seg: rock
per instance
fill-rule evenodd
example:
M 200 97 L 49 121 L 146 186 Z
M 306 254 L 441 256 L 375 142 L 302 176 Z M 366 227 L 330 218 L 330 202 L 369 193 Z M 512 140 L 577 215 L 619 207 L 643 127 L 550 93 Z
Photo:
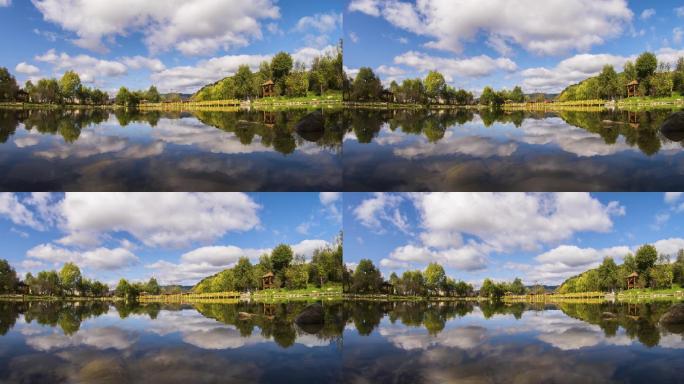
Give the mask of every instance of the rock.
M 684 140 L 684 112 L 677 112 L 672 114 L 668 117 L 660 128 L 661 133 L 670 140 L 674 141 L 679 142 Z
M 298 325 L 323 324 L 324 322 L 324 313 L 322 305 L 320 303 L 316 303 L 306 307 L 296 318 L 295 321 Z
M 666 329 L 670 332 L 680 334 L 684 333 L 684 303 L 673 305 L 660 319 L 660 325 Z
M 319 141 L 323 136 L 325 131 L 325 127 L 323 115 L 321 111 L 316 111 L 309 114 L 299 121 L 295 127 L 296 132 L 303 138 L 308 141 L 315 142 Z
M 255 315 L 249 313 L 243 312 L 239 312 L 238 315 L 239 319 L 243 320 L 250 319 Z
M 617 315 L 611 312 L 603 312 L 602 314 L 602 318 L 605 319 L 616 319 L 617 317 Z

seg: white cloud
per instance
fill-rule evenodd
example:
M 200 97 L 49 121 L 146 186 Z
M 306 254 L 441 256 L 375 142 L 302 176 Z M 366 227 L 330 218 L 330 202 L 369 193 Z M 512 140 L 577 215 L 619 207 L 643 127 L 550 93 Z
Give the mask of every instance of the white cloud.
M 651 8 L 650 9 L 646 9 L 641 13 L 640 18 L 643 20 L 647 20 L 656 15 L 656 10 Z
M 29 64 L 25 62 L 21 62 L 15 67 L 15 71 L 22 74 L 29 75 L 36 75 L 40 73 L 40 69 L 37 67 L 33 65 Z
M 684 49 L 680 50 L 675 49 L 667 47 L 665 48 L 661 48 L 656 51 L 656 56 L 659 63 L 666 63 L 674 66 L 679 58 L 684 56 Z
M 499 58 L 495 59 L 488 56 L 484 55 L 461 59 L 455 59 L 432 56 L 424 53 L 414 51 L 410 51 L 394 58 L 394 63 L 412 67 L 421 72 L 426 72 L 432 70 L 440 71 L 445 76 L 446 80 L 451 82 L 456 77 L 481 77 L 490 75 L 499 70 L 510 72 L 515 71 L 517 67 L 516 63 L 507 58 Z
M 299 19 L 294 29 L 301 32 L 317 32 L 320 34 L 330 33 L 342 25 L 342 15 L 334 12 L 329 13 L 321 13 L 310 16 L 306 16 Z
M 83 54 L 75 56 L 71 56 L 65 53 L 57 54 L 53 48 L 44 54 L 35 57 L 36 61 L 52 64 L 55 71 L 61 71 L 72 70 L 78 73 L 82 81 L 88 83 L 92 83 L 104 77 L 115 77 L 127 74 L 127 67 L 122 63 L 117 61 L 103 60 Z
M 354 32 L 350 32 L 349 34 L 350 40 L 354 43 L 356 43 L 360 40 L 359 39 L 358 35 Z
M 678 201 L 684 194 L 684 193 L 680 192 L 666 192 L 664 198 L 665 202 L 669 204 L 672 204 Z
M 381 75 L 390 76 L 400 76 L 406 74 L 405 70 L 401 68 L 392 66 L 391 66 L 382 65 L 377 68 L 375 72 Z
M 41 244 L 27 251 L 27 257 L 40 260 L 57 265 L 69 262 L 75 263 L 82 267 L 100 270 L 115 270 L 137 264 L 140 259 L 127 249 L 121 248 L 110 249 L 101 247 L 89 251 L 83 252 L 68 249 L 50 244 Z
M 319 195 L 319 199 L 321 203 L 327 211 L 331 218 L 341 223 L 342 221 L 341 205 L 342 199 L 342 194 L 339 192 L 321 192 Z
M 670 238 L 666 239 L 659 240 L 654 243 L 653 244 L 659 253 L 667 255 L 676 255 L 679 250 L 684 249 L 684 238 Z
M 577 83 L 590 77 L 598 75 L 605 65 L 611 65 L 615 68 L 617 72 L 621 71 L 626 61 L 635 57 L 625 57 L 608 54 L 579 54 L 561 61 L 553 68 L 539 67 L 526 69 L 521 72 L 522 77 L 524 78 L 523 85 L 526 91 L 557 92 L 572 84 Z
M 432 250 L 428 247 L 422 246 L 408 245 L 396 248 L 389 256 L 389 258 L 381 260 L 381 266 L 395 269 L 406 268 L 411 262 L 422 266 L 431 262 L 436 262 L 448 267 L 466 271 L 474 271 L 484 269 L 487 263 L 486 248 L 479 244 L 472 242 L 461 247 L 438 250 Z
M 398 206 L 403 199 L 401 196 L 384 193 L 375 193 L 372 198 L 364 200 L 361 204 L 354 208 L 353 212 L 354 216 L 362 225 L 379 232 L 384 232 L 383 223 L 388 223 L 393 225 L 403 232 L 408 232 L 408 226 L 405 216 L 400 213 Z
M 4 193 L 0 193 L 0 216 L 4 216 L 6 217 L 15 224 L 30 227 L 34 229 L 41 230 L 45 227 L 38 221 L 34 215 L 25 204 L 27 201 L 21 202 L 15 194 L 3 192 Z
M 415 4 L 398 1 L 381 2 L 377 1 L 353 1 L 349 7 L 349 11 L 358 11 L 374 16 L 382 16 L 389 22 L 398 27 L 419 35 L 435 38 L 426 44 L 427 47 L 461 53 L 464 43 L 472 41 L 481 33 L 514 43 L 535 54 L 556 55 L 572 50 L 587 51 L 593 46 L 602 44 L 608 39 L 619 36 L 634 17 L 625 0 L 607 0 L 599 2 L 588 0 L 567 1 L 557 0 L 542 2 L 534 0 L 488 0 L 473 2 L 438 1 L 418 0 Z
M 675 12 L 678 17 L 683 18 L 684 18 L 684 6 L 682 7 L 678 7 L 674 9 Z
M 236 0 L 198 0 L 189 2 L 182 0 L 169 0 L 164 2 L 140 0 L 123 0 L 115 3 L 105 0 L 33 0 L 33 4 L 42 13 L 45 20 L 59 25 L 64 29 L 75 33 L 78 37 L 73 41 L 78 46 L 100 52 L 105 52 L 109 49 L 103 41 L 114 42 L 116 37 L 128 35 L 139 32 L 144 35 L 144 42 L 152 53 L 175 49 L 186 55 L 210 54 L 220 49 L 226 50 L 247 45 L 250 40 L 262 38 L 261 21 L 280 18 L 279 8 L 270 0 L 254 0 L 247 2 Z
M 229 232 L 255 229 L 260 223 L 257 213 L 260 207 L 248 195 L 240 193 L 205 194 L 183 193 L 67 193 L 59 205 L 59 211 L 64 223 L 62 228 L 69 234 L 59 242 L 66 245 L 97 244 L 103 234 L 117 232 L 127 232 L 145 245 L 169 247 L 185 246 L 194 242 L 204 242 L 211 241 Z
M 144 266 L 154 271 L 155 275 L 165 284 L 195 284 L 198 280 L 234 266 L 241 257 L 248 257 L 252 263 L 257 263 L 260 255 L 271 252 L 272 248 L 254 249 L 246 249 L 235 246 L 230 245 L 226 246 L 212 246 L 202 247 L 186 253 L 181 256 L 179 264 L 161 260 Z M 330 245 L 327 241 L 318 239 L 307 239 L 291 246 L 295 255 L 303 255 L 307 260 L 311 259 L 314 251 Z
M 259 64 L 263 61 L 270 61 L 271 55 L 227 55 L 197 62 L 194 66 L 182 66 L 172 67 L 152 74 L 151 78 L 153 83 L 156 83 L 161 92 L 174 92 L 193 93 L 203 86 L 220 80 L 237 72 L 240 65 L 247 65 L 254 71 L 258 70 Z
M 331 45 L 327 45 L 321 48 L 309 47 L 304 47 L 299 49 L 292 53 L 292 57 L 295 62 L 300 62 L 308 66 L 310 66 L 314 59 L 321 56 L 328 54 L 332 54 L 336 51 L 336 47 Z
M 0 7 L 9 7 L 11 4 L 11 0 L 0 0 Z
M 130 68 L 133 69 L 139 69 L 144 68 L 154 72 L 160 72 L 166 69 L 166 66 L 158 59 L 151 58 L 140 56 L 135 56 L 133 57 L 126 57 L 122 58 L 122 62 Z
M 377 17 L 381 15 L 380 8 L 381 2 L 378 0 L 352 0 L 347 8 L 351 12 L 357 11 L 373 16 Z

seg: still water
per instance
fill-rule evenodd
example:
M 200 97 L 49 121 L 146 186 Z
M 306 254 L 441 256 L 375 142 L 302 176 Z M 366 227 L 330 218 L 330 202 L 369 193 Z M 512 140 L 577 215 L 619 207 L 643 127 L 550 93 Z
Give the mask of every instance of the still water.
M 349 191 L 645 191 L 684 190 L 684 137 L 666 137 L 658 129 L 673 110 L 580 112 L 545 113 L 459 110 L 453 111 L 397 110 L 372 110 L 357 109 L 346 111 L 345 120 L 348 130 L 344 139 L 344 188 Z
M 308 303 L 250 304 L 144 305 L 133 305 L 98 303 L 50 303 L 44 302 L 22 303 L 0 302 L 0 383 L 223 383 L 292 383 L 341 382 L 343 315 L 341 302 L 323 302 L 325 324 L 301 327 L 295 324 L 294 319 Z
M 27 191 L 315 191 L 341 190 L 342 185 L 342 139 L 345 129 L 339 125 L 341 109 L 326 109 L 316 110 L 245 111 L 180 113 L 162 112 L 136 112 L 93 110 L 22 110 L 0 109 L 0 190 Z
M 680 383 L 684 381 L 681 370 L 684 365 L 684 326 L 665 328 L 658 324 L 659 319 L 672 303 L 626 304 L 571 304 L 545 305 L 474 303 L 405 303 L 347 302 L 348 323 L 344 333 L 344 377 L 346 383 Z

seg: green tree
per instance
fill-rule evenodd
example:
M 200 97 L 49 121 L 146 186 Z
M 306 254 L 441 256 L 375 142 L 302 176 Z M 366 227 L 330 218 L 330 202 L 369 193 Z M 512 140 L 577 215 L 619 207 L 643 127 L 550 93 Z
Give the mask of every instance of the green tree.
M 241 65 L 234 76 L 235 94 L 237 98 L 242 99 L 247 99 L 251 98 L 255 96 L 255 92 L 253 78 L 254 75 L 248 65 Z
M 632 80 L 637 80 L 638 78 L 636 67 L 632 61 L 627 61 L 624 66 L 624 73 L 626 77 L 626 81 L 629 82 L 634 81 Z
M 436 71 L 430 71 L 426 77 L 424 83 L 426 93 L 428 98 L 431 102 L 435 102 L 444 95 L 446 88 L 446 82 L 443 75 Z
M 73 294 L 78 287 L 81 282 L 82 276 L 79 268 L 75 263 L 69 262 L 65 263 L 59 273 L 59 279 L 62 289 L 66 290 L 69 294 Z
M 154 277 L 151 277 L 147 283 L 146 283 L 144 291 L 150 294 L 154 295 L 158 295 L 161 293 L 161 289 L 157 281 Z
M 601 291 L 611 291 L 619 287 L 618 278 L 618 267 L 614 261 L 612 257 L 606 257 L 601 264 L 598 269 L 599 283 L 599 287 Z
M 274 273 L 278 273 L 282 271 L 289 266 L 293 259 L 293 252 L 290 246 L 285 244 L 280 244 L 275 247 L 271 253 L 271 262 L 273 267 Z
M 643 245 L 636 251 L 635 258 L 636 265 L 637 271 L 640 275 L 647 275 L 649 269 L 653 267 L 658 259 L 658 254 L 656 248 L 652 245 L 646 244 L 648 245 Z
M 636 61 L 635 67 L 637 78 L 640 82 L 649 79 L 656 71 L 658 67 L 658 62 L 656 57 L 653 53 L 649 52 L 645 52 L 639 56 Z
M 602 72 L 598 75 L 599 96 L 603 99 L 612 99 L 616 97 L 620 94 L 620 85 L 618 81 L 618 75 L 612 65 L 604 65 Z
M 656 289 L 668 289 L 672 287 L 673 279 L 674 279 L 672 266 L 669 264 L 659 264 L 661 265 L 656 265 L 651 269 L 649 286 Z
M 70 70 L 65 72 L 61 79 L 59 81 L 59 86 L 62 97 L 66 98 L 68 101 L 73 102 L 77 94 L 78 89 L 81 87 L 81 81 L 79 75 L 75 72 Z
M 519 103 L 523 103 L 525 100 L 525 95 L 520 86 L 516 86 L 510 93 L 509 98 L 514 102 Z
M 482 286 L 480 289 L 480 296 L 490 298 L 496 299 L 500 298 L 505 294 L 500 284 L 495 283 L 491 279 L 487 278 L 483 282 Z
M 251 290 L 257 287 L 254 277 L 253 269 L 253 265 L 247 257 L 241 257 L 233 269 L 234 273 L 235 281 L 235 286 L 237 290 L 242 292 Z
M 380 80 L 374 73 L 371 68 L 366 67 L 362 67 L 357 74 L 351 86 L 352 89 L 351 94 L 353 100 L 358 101 L 375 101 L 380 100 L 382 93 L 382 85 Z
M 139 290 L 134 284 L 130 284 L 127 280 L 122 278 L 119 282 L 115 290 L 115 295 L 120 298 L 124 299 L 127 301 L 136 301 L 139 295 Z
M 509 285 L 509 291 L 514 294 L 517 295 L 521 295 L 525 294 L 526 290 L 526 289 L 520 278 L 515 278 L 513 282 Z
M 401 275 L 401 280 L 402 294 L 410 296 L 424 296 L 427 292 L 425 278 L 421 271 L 418 270 L 414 271 L 406 271 Z
M 301 97 L 306 96 L 307 92 L 309 88 L 309 81 L 306 72 L 302 66 L 298 65 L 293 71 L 286 76 L 285 81 L 285 94 L 290 97 Z
M 271 68 L 273 80 L 277 88 L 281 90 L 281 95 L 284 95 L 286 88 L 285 83 L 285 79 L 290 73 L 293 68 L 293 60 L 291 56 L 287 53 L 281 51 L 275 55 L 272 59 L 271 64 Z
M 363 259 L 358 264 L 351 278 L 352 282 L 351 291 L 355 293 L 379 293 L 382 285 L 382 279 L 380 271 L 377 269 L 371 261 L 367 259 Z
M 684 95 L 684 57 L 680 57 L 677 61 L 673 75 L 673 87 L 675 91 L 680 93 L 680 95 Z
M 658 70 L 652 77 L 650 83 L 650 87 L 651 87 L 649 92 L 651 96 L 660 97 L 671 97 L 674 86 L 673 77 L 671 72 L 669 66 L 665 64 L 660 64 Z
M 144 99 L 151 103 L 158 103 L 161 101 L 161 97 L 157 89 L 154 85 L 151 85 L 149 89 L 147 91 Z
M 438 295 L 440 290 L 444 289 L 447 277 L 444 268 L 440 265 L 436 263 L 430 263 L 426 268 L 424 275 L 426 285 L 429 292 L 434 295 Z
M 0 259 L 0 294 L 13 293 L 16 291 L 16 288 L 19 281 L 17 277 L 16 272 L 11 266 L 8 261 L 4 259 Z
M 120 88 L 115 98 L 115 103 L 120 106 L 127 106 L 131 97 L 131 94 L 129 90 L 125 87 L 120 87 Z
M 678 252 L 676 261 L 673 264 L 673 282 L 680 285 L 680 287 L 684 287 L 684 249 L 680 249 Z
M 16 95 L 19 89 L 16 80 L 5 67 L 0 67 L 0 101 L 12 101 L 16 100 Z

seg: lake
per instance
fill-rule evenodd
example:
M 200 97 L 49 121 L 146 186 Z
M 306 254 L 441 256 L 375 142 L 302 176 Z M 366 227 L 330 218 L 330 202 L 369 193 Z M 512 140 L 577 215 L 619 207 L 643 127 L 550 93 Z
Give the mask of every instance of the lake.
M 344 141 L 344 186 L 347 191 L 656 191 L 684 190 L 684 137 L 666 137 L 658 129 L 673 110 L 628 111 L 606 110 L 599 112 L 539 112 L 475 110 L 387 110 L 353 109 L 344 112 L 348 128 Z
M 246 303 L 222 304 L 171 305 L 150 304 L 142 305 L 111 304 L 100 302 L 69 303 L 47 302 L 16 303 L 0 301 L 0 382 L 45 383 L 239 383 L 270 383 L 339 382 L 341 376 L 343 319 L 341 302 L 323 302 L 325 324 L 301 327 L 292 321 L 308 303 L 302 302 L 270 304 Z M 238 312 L 251 314 L 247 318 Z
M 326 108 L 322 109 L 297 109 L 270 111 L 238 110 L 227 112 L 184 112 L 80 110 L 22 110 L 0 109 L 0 190 L 17 191 L 326 191 L 342 190 L 342 139 L 345 129 L 340 125 L 341 109 Z
M 350 317 L 344 333 L 344 369 L 346 383 L 647 383 L 681 383 L 684 364 L 684 327 L 665 329 L 658 325 L 659 317 L 671 306 L 668 302 L 632 304 L 623 303 L 538 305 L 455 302 L 436 303 L 416 302 L 391 302 L 385 303 L 356 301 L 345 304 Z

